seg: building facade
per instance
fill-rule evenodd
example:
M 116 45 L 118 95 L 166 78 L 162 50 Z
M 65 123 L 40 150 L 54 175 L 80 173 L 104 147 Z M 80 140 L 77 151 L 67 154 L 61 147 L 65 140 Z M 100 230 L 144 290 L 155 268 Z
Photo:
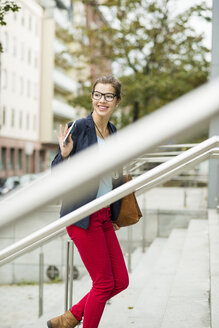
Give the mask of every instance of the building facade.
M 7 15 L 7 25 L 1 28 L 2 43 L 4 52 L 1 55 L 1 61 L 0 116 L 0 154 L 1 158 L 0 165 L 0 178 L 28 173 L 35 173 L 43 170 L 44 154 L 43 150 L 39 141 L 40 92 L 41 66 L 41 32 L 43 12 L 41 7 L 31 0 L 23 0 L 18 3 L 22 9 L 20 12 L 15 14 L 11 13 Z
M 74 39 L 75 31 L 75 24 L 86 25 L 84 6 L 82 1 L 77 1 L 63 0 L 53 1 L 53 4 L 48 6 L 48 1 L 38 0 L 44 9 L 43 34 L 42 74 L 41 91 L 41 104 L 40 141 L 43 147 L 46 151 L 48 164 L 50 163 L 57 151 L 57 140 L 53 130 L 58 130 L 61 123 L 63 126 L 70 121 L 73 121 L 86 115 L 83 109 L 76 109 L 69 105 L 69 99 L 73 96 L 77 96 L 80 92 L 81 87 L 80 80 L 87 78 L 86 68 L 82 70 L 78 74 L 78 65 L 80 65 L 80 59 L 75 60 L 73 53 L 75 48 L 78 46 Z
M 75 55 L 80 48 L 81 40 L 93 48 L 92 57 L 101 55 L 95 47 L 95 40 L 87 38 L 79 27 L 89 28 L 94 25 L 100 27 L 105 23 L 104 18 L 95 3 L 88 4 L 82 1 L 62 0 L 18 0 L 17 2 L 21 8 L 18 13 L 11 13 L 6 16 L 7 25 L 1 28 L 0 33 L 4 52 L 0 56 L 0 169 L 0 179 L 4 179 L 9 177 L 40 172 L 48 168 L 57 150 L 58 143 L 53 131 L 59 129 L 60 124 L 64 125 L 68 122 L 86 116 L 86 111 L 81 108 L 76 109 L 69 105 L 69 99 L 80 94 L 82 85 L 90 80 L 91 75 L 95 79 L 98 75 L 111 71 L 111 62 L 104 62 L 104 72 L 98 67 L 86 60 L 86 55 Z

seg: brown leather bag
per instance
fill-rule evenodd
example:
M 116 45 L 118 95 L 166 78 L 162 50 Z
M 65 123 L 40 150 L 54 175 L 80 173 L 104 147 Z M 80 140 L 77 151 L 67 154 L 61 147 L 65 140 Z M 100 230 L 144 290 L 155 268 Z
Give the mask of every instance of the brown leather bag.
M 119 215 L 115 223 L 120 227 L 123 227 L 131 225 L 137 223 L 142 216 L 142 214 L 137 202 L 134 191 L 133 193 L 130 194 L 121 199 L 123 200 L 122 201 Z M 124 184 L 132 179 L 130 175 L 125 175 L 124 178 Z

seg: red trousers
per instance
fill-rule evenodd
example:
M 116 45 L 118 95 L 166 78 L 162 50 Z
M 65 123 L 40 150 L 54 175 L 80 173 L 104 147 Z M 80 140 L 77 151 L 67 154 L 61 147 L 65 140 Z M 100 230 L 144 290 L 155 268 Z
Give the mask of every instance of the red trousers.
M 90 275 L 93 283 L 92 288 L 79 302 L 72 307 L 71 311 L 77 320 L 81 321 L 83 316 L 83 328 L 94 328 L 98 327 L 107 299 L 108 300 L 123 290 L 126 289 L 129 283 L 128 273 L 126 267 L 121 249 L 114 229 L 110 220 L 110 208 L 105 208 L 91 215 L 90 220 L 89 229 L 84 229 L 74 225 L 67 227 L 67 231 L 70 237 L 74 242 L 79 252 L 83 262 Z

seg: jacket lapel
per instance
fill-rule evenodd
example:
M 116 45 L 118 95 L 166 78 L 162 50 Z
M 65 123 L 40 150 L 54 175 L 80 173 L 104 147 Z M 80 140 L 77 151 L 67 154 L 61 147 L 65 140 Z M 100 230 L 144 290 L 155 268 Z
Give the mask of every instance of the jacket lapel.
M 92 116 L 90 113 L 86 119 L 86 126 L 88 138 L 88 144 L 89 146 L 93 144 L 97 143 L 97 139 L 96 132 Z
M 89 137 L 89 145 L 91 145 L 97 142 L 97 138 L 96 133 L 94 122 L 92 116 L 92 112 L 87 116 L 86 121 L 86 126 Z M 110 134 L 112 134 L 116 133 L 116 129 L 112 123 L 110 122 L 108 122 L 108 126 Z

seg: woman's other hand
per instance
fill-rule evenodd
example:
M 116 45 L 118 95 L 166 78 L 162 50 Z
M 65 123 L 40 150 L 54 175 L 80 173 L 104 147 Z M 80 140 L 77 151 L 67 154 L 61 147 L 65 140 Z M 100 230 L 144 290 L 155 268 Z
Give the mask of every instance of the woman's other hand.
M 61 152 L 62 158 L 65 159 L 68 157 L 71 152 L 73 148 L 73 141 L 71 135 L 71 133 L 68 137 L 66 145 L 63 145 L 63 142 L 66 135 L 69 129 L 67 124 L 66 123 L 64 131 L 62 125 L 60 125 L 59 129 L 60 133 L 58 134 L 56 130 L 54 132 L 59 143 L 60 148 Z
M 120 228 L 116 223 L 112 223 L 113 227 L 115 231 L 119 230 Z

